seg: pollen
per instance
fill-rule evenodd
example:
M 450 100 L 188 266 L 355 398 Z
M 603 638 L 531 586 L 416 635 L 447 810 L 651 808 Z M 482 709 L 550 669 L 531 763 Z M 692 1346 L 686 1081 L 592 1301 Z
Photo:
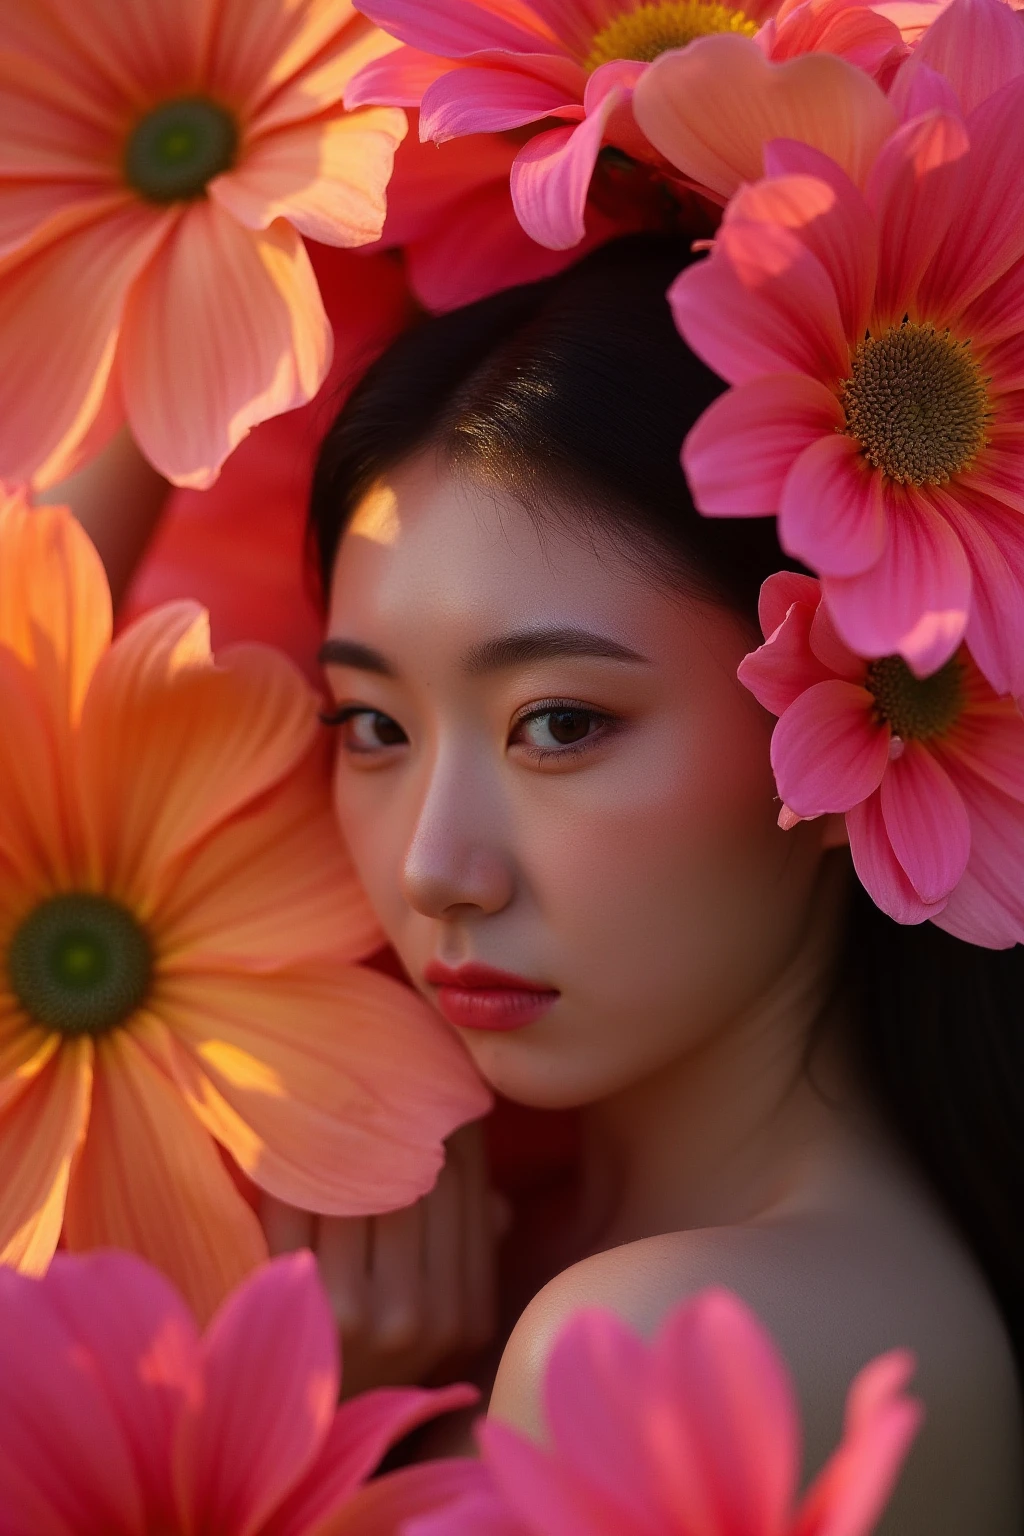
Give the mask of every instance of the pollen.
M 871 663 L 864 683 L 875 700 L 875 717 L 878 724 L 888 724 L 894 736 L 903 741 L 927 741 L 947 733 L 960 717 L 965 704 L 964 669 L 961 661 L 955 656 L 936 672 L 925 678 L 917 678 L 901 656 L 889 656 Z
M 943 484 L 970 466 L 986 443 L 990 408 L 987 382 L 979 370 L 970 345 L 931 325 L 905 322 L 877 337 L 867 336 L 852 353 L 850 378 L 840 387 L 848 434 L 858 442 L 866 459 L 895 482 L 917 486 Z
M 584 67 L 592 72 L 602 65 L 617 59 L 651 62 L 665 52 L 685 46 L 699 37 L 730 32 L 752 37 L 759 28 L 742 11 L 713 0 L 654 0 L 619 15 L 595 36 Z

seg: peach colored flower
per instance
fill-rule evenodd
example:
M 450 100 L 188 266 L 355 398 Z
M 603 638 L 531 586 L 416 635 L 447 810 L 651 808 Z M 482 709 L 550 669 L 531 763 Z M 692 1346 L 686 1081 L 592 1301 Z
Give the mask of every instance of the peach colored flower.
M 395 1536 L 408 1518 L 443 1505 L 482 1480 L 469 1459 L 429 1462 L 367 1481 L 392 1443 L 427 1419 L 475 1401 L 476 1390 L 458 1385 L 437 1391 L 390 1389 L 368 1392 L 336 1408 L 340 1375 L 334 1325 L 309 1253 L 269 1263 L 233 1291 L 201 1337 L 182 1299 L 157 1272 L 127 1253 L 105 1252 L 82 1256 L 59 1255 L 43 1280 L 0 1270 L 0 1528 L 6 1536 L 74 1531 L 76 1536 L 200 1536 Z
M 670 294 L 677 324 L 689 345 L 734 387 L 714 403 L 688 435 L 682 458 L 698 508 L 712 516 L 778 515 L 782 546 L 822 577 L 825 600 L 847 646 L 870 659 L 900 654 L 921 677 L 939 668 L 966 638 L 975 660 L 998 693 L 1024 693 L 1024 220 L 1019 151 L 1024 75 L 999 88 L 964 119 L 937 109 L 903 124 L 877 155 L 861 194 L 836 163 L 815 150 L 788 140 L 768 147 L 768 178 L 740 190 L 729 205 L 711 255 L 683 273 Z
M 821 599 L 821 584 L 811 577 L 781 572 L 769 578 L 761 593 L 760 616 L 766 643 L 740 663 L 739 678 L 779 720 L 772 737 L 772 764 L 784 806 L 780 824 L 829 813 L 845 813 L 854 867 L 876 904 L 900 923 L 928 920 L 971 943 L 1002 949 L 1024 940 L 1024 717 L 1013 698 L 995 696 L 964 646 L 932 676 L 917 678 L 898 655 L 867 662 L 844 646 Z
M 842 1443 L 802 1499 L 797 1498 L 800 1464 L 798 1408 L 786 1368 L 765 1330 L 738 1298 L 722 1290 L 708 1290 L 673 1310 L 649 1345 L 612 1313 L 595 1309 L 581 1312 L 567 1325 L 553 1347 L 545 1378 L 544 1397 L 552 1448 L 547 1451 L 493 1419 L 479 1427 L 482 1456 L 494 1488 L 474 1491 L 453 1507 L 411 1522 L 404 1536 L 619 1536 L 626 1531 L 678 1536 L 867 1536 L 880 1517 L 921 1418 L 921 1407 L 903 1392 L 913 1361 L 904 1350 L 880 1356 L 861 1370 L 849 1390 Z
M 70 26 L 62 0 L 4 0 L 0 17 L 0 423 L 0 480 L 51 483 L 100 446 L 125 417 L 142 451 L 177 484 L 206 486 L 252 424 L 307 402 L 317 391 L 330 363 L 331 335 L 301 235 L 348 247 L 374 241 L 383 227 L 385 187 L 406 125 L 402 112 L 378 109 L 346 115 L 340 98 L 351 73 L 392 46 L 343 0 L 79 0 Z
M 72 1250 L 111 1244 L 137 1250 L 172 1276 L 204 1318 L 236 1280 L 267 1256 L 258 1222 L 232 1182 L 221 1147 L 258 1186 L 293 1204 L 331 1214 L 364 1213 L 407 1204 L 430 1188 L 442 1162 L 442 1137 L 486 1109 L 488 1098 L 452 1034 L 406 986 L 356 965 L 381 942 L 334 831 L 322 763 L 309 753 L 316 735 L 316 697 L 289 660 L 262 646 L 241 646 L 212 658 L 205 612 L 192 603 L 170 603 L 133 623 L 112 645 L 109 594 L 97 555 L 65 508 L 30 509 L 13 499 L 0 510 L 0 1103 L 0 1260 L 35 1273 L 46 1268 L 61 1235 Z

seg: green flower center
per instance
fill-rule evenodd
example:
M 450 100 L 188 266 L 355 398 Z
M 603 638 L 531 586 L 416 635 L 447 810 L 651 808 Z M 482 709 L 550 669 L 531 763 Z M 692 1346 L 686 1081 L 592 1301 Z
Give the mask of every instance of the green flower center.
M 985 444 L 990 411 L 988 391 L 969 345 L 930 325 L 905 322 L 878 337 L 869 336 L 859 343 L 851 358 L 851 376 L 840 388 L 847 419 L 846 432 L 859 443 L 866 459 L 892 479 L 902 484 L 943 484 L 970 465 Z
M 216 103 L 204 97 L 188 97 L 160 104 L 139 121 L 128 139 L 123 169 L 128 183 L 150 202 L 164 204 L 202 196 L 210 180 L 233 166 L 238 146 L 238 127 L 233 115 Z
M 105 896 L 85 893 L 58 895 L 36 906 L 16 931 L 8 949 L 7 964 L 11 988 L 27 1013 L 37 1023 L 69 1035 L 101 1034 L 123 1023 L 144 1002 L 150 986 L 153 963 L 152 949 L 146 932 L 126 908 Z
M 759 27 L 738 9 L 712 0 L 653 0 L 617 17 L 595 36 L 584 68 L 592 72 L 602 65 L 617 59 L 651 62 L 665 52 L 685 46 L 699 37 L 729 32 L 753 37 Z
M 915 676 L 905 661 L 900 656 L 889 656 L 871 663 L 867 671 L 866 686 L 875 699 L 875 716 L 878 723 L 888 724 L 894 735 L 904 741 L 932 739 L 947 732 L 960 716 L 965 703 L 964 670 L 960 660 L 955 656 L 935 673 L 923 679 Z

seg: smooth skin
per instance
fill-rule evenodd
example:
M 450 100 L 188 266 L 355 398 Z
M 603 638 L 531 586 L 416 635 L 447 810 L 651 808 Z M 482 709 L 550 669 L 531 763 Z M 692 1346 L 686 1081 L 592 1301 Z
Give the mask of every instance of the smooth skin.
M 808 1474 L 837 1441 L 848 1382 L 867 1359 L 900 1343 L 916 1350 L 927 1421 L 881 1531 L 887 1536 L 1018 1536 L 1022 1521 L 1021 1411 L 1008 1344 L 995 1308 L 970 1258 L 864 1103 L 829 1026 L 831 981 L 849 872 L 841 821 L 829 817 L 782 832 L 768 757 L 772 720 L 736 681 L 736 665 L 758 640 L 733 613 L 659 582 L 595 523 L 582 530 L 568 514 L 539 523 L 502 489 L 449 476 L 427 452 L 372 489 L 342 541 L 334 577 L 325 661 L 338 716 L 336 811 L 369 898 L 414 983 L 431 999 L 425 966 L 480 961 L 559 990 L 558 1002 L 540 1019 L 515 1033 L 459 1032 L 485 1078 L 502 1093 L 531 1106 L 581 1108 L 586 1130 L 585 1194 L 562 1270 L 529 1306 L 506 1346 L 490 1412 L 543 1438 L 539 1388 L 552 1336 L 578 1306 L 601 1302 L 649 1333 L 672 1306 L 711 1282 L 733 1287 L 770 1326 L 794 1370 L 806 1417 Z M 312 1237 L 341 1310 L 362 1296 L 361 1380 L 412 1378 L 444 1354 L 428 1325 L 404 1332 L 404 1355 L 365 1319 L 375 1308 L 367 1225 L 324 1222 Z M 464 1264 L 484 1272 L 493 1233 L 482 1196 L 455 1202 L 441 1189 L 422 1204 L 415 1237 L 402 1248 L 408 1315 L 426 1319 L 437 1290 L 424 1236 L 446 1198 L 445 1228 Z M 443 1343 L 469 1345 L 481 1334 L 471 1287 L 463 1282 Z M 819 1020 L 823 1042 L 805 1071 L 807 1036 Z

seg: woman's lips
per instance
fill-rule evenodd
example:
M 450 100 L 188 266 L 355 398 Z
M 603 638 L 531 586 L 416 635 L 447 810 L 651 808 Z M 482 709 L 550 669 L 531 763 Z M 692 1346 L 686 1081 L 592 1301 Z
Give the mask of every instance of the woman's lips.
M 486 966 L 472 963 L 454 969 L 432 961 L 424 973 L 425 980 L 437 989 L 436 998 L 437 1006 L 450 1023 L 458 1027 L 494 1031 L 509 1031 L 524 1027 L 539 1018 L 558 999 L 559 991 L 521 977 Z

